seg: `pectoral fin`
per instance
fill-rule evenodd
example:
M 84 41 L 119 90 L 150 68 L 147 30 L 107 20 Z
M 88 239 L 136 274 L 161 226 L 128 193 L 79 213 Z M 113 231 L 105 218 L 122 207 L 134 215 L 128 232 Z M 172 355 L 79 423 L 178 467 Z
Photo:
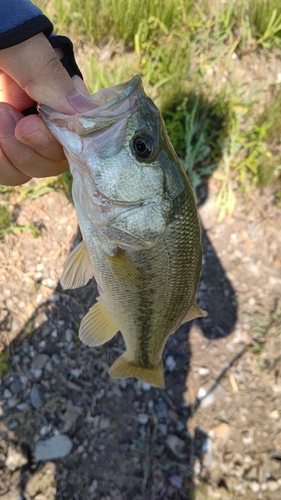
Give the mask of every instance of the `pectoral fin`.
M 158 366 L 150 368 L 146 368 L 139 366 L 133 364 L 128 360 L 126 350 L 112 365 L 109 370 L 109 374 L 114 378 L 120 378 L 135 377 L 152 385 L 158 387 L 164 387 L 165 384 L 164 379 L 164 374 L 162 361 L 160 361 Z
M 207 316 L 207 312 L 201 310 L 196 302 L 194 302 L 187 314 L 182 322 L 183 325 L 184 323 L 192 320 L 199 317 L 205 317 Z
M 70 254 L 67 258 L 65 262 L 63 272 L 60 281 L 63 289 L 77 288 L 86 285 L 93 276 L 94 275 L 94 271 L 90 256 L 83 240 Z
M 108 341 L 116 334 L 119 329 L 115 323 L 110 313 L 101 302 L 97 302 L 89 311 L 83 319 L 80 326 L 79 332 L 79 336 L 83 343 L 89 346 L 97 346 L 103 344 Z
M 120 248 L 114 256 L 106 255 L 111 267 L 111 269 L 114 275 L 118 280 L 139 286 L 141 285 L 142 281 L 142 275 L 133 262 Z

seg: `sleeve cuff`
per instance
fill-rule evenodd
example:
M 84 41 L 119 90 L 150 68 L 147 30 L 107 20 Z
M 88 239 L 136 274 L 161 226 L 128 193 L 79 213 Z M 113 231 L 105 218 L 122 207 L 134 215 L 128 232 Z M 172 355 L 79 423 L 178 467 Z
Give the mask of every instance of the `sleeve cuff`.
M 41 32 L 45 34 L 48 39 L 51 34 L 53 29 L 53 25 L 47 17 L 42 14 L 32 19 L 27 21 L 21 25 L 17 27 L 0 34 L 0 48 L 3 49 L 13 46 L 25 41 Z

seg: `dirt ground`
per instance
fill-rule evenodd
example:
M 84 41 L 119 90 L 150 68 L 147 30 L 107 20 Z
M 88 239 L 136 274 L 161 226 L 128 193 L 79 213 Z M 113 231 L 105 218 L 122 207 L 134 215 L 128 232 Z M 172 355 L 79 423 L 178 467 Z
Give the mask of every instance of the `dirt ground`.
M 256 192 L 249 197 L 237 194 L 237 205 L 233 215 L 218 224 L 215 201 L 218 185 L 211 179 L 208 186 L 207 200 L 200 208 L 204 253 L 202 277 L 198 292 L 199 305 L 208 311 L 208 317 L 184 325 L 168 340 L 164 353 L 166 387 L 162 391 L 133 379 L 123 381 L 113 380 L 108 376 L 108 368 L 125 347 L 120 333 L 104 347 L 90 348 L 80 343 L 77 333 L 79 322 L 95 299 L 96 287 L 93 280 L 86 287 L 70 292 L 63 291 L 59 284 L 63 263 L 72 246 L 79 238 L 75 210 L 62 193 L 54 192 L 34 200 L 26 200 L 18 208 L 11 197 L 11 209 L 16 214 L 17 224 L 36 223 L 42 234 L 35 239 L 28 231 L 7 235 L 0 242 L 0 308 L 0 342 L 10 355 L 10 368 L 2 377 L 0 391 L 0 498 L 7 500 L 81 500 L 240 499 L 281 499 L 281 300 L 280 296 L 281 276 L 281 210 L 275 206 L 272 191 Z

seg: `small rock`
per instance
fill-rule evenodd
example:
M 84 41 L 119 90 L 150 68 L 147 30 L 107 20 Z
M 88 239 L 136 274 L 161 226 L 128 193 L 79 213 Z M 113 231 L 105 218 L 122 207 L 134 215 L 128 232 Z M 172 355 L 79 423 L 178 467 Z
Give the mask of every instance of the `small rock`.
M 158 424 L 158 427 L 159 433 L 165 436 L 167 435 L 168 429 L 168 428 L 167 424 L 160 424 L 162 423 Z
M 66 410 L 63 417 L 64 422 L 64 426 L 61 430 L 62 433 L 68 432 L 73 428 L 75 428 L 77 420 L 81 414 L 81 411 L 77 406 L 73 405 L 71 401 L 68 401 L 67 409 Z
M 216 401 L 226 396 L 227 392 L 221 384 L 217 384 L 216 386 L 210 385 L 205 388 L 206 387 L 201 387 L 199 390 L 197 397 L 199 401 L 202 408 L 205 408 L 211 405 Z
M 279 486 L 277 482 L 273 480 L 272 481 L 271 479 L 266 482 L 267 486 L 267 489 L 272 492 L 273 492 L 279 489 Z
M 18 427 L 19 423 L 17 420 L 13 420 L 9 422 L 8 427 L 9 430 L 13 430 Z
M 145 425 L 146 425 L 149 420 L 149 415 L 148 415 L 145 413 L 140 413 L 139 415 L 138 413 L 137 419 L 140 424 Z
M 44 340 L 43 340 L 38 343 L 38 347 L 40 351 L 45 349 L 46 345 L 46 341 Z
M 7 403 L 8 403 L 8 407 L 10 408 L 14 408 L 19 403 L 19 399 L 14 398 L 10 398 Z
M 42 369 L 32 369 L 31 372 L 32 376 L 37 380 L 41 377 L 42 373 Z
M 269 413 L 269 417 L 275 420 L 278 420 L 279 418 L 279 414 L 278 410 L 274 409 L 276 410 L 274 410 Z
M 103 430 L 107 429 L 109 427 L 110 423 L 110 419 L 104 416 L 101 416 L 99 424 L 100 429 Z
M 27 456 L 26 455 L 20 447 L 16 447 L 11 445 L 8 449 L 8 453 L 5 462 L 6 467 L 12 472 L 26 464 L 27 464 L 28 460 Z
M 38 370 L 43 370 L 43 369 L 48 361 L 49 360 L 49 356 L 45 354 L 37 354 L 34 358 L 31 365 L 31 368 L 33 371 Z
M 260 487 L 259 483 L 258 483 L 255 481 L 254 481 L 250 483 L 250 487 L 253 492 L 254 493 L 258 493 L 260 491 Z
M 125 389 L 127 387 L 128 383 L 126 379 L 121 379 L 120 381 L 119 379 L 119 384 L 122 389 Z
M 4 390 L 3 397 L 4 399 L 8 399 L 12 397 L 12 392 L 8 389 L 7 388 Z
M 23 402 L 24 403 L 21 403 L 17 405 L 17 409 L 22 412 L 26 412 L 29 408 L 29 405 L 28 404 Z
M 173 486 L 179 489 L 182 487 L 183 480 L 182 476 L 181 476 L 177 474 L 173 474 L 169 479 L 169 480 L 172 485 Z
M 222 422 L 214 428 L 213 429 L 214 432 L 216 436 L 219 440 L 225 441 L 228 439 L 230 432 L 230 428 L 229 424 L 225 423 L 226 422 Z
M 65 332 L 66 341 L 69 342 L 71 342 L 75 333 L 72 329 L 68 328 L 67 328 Z
M 39 433 L 41 437 L 44 437 L 50 433 L 53 427 L 54 426 L 51 423 L 44 426 L 40 429 Z
M 130 448 L 130 443 L 126 442 L 121 442 L 123 443 L 119 443 L 119 449 L 124 452 L 128 451 Z
M 30 395 L 30 401 L 33 408 L 37 409 L 42 406 L 43 402 L 43 395 L 41 389 L 38 385 L 33 385 Z
M 145 392 L 147 392 L 151 390 L 151 385 L 149 383 L 145 382 L 142 381 L 141 385 L 141 389 Z
M 175 369 L 176 365 L 176 362 L 172 356 L 168 356 L 165 362 L 166 369 L 171 372 Z
M 70 370 L 70 375 L 71 373 L 72 377 L 77 378 L 75 379 L 79 378 L 80 374 L 81 374 L 81 370 L 77 368 L 75 369 Z
M 89 493 L 91 494 L 95 493 L 98 488 L 98 483 L 96 479 L 91 483 L 91 485 L 89 489 Z
M 210 374 L 210 370 L 204 367 L 200 367 L 198 371 L 199 375 L 203 377 L 208 376 Z
M 175 435 L 169 435 L 166 441 L 167 446 L 168 446 L 174 455 L 179 458 L 184 458 L 185 456 L 186 455 L 182 453 L 182 451 L 185 446 L 185 442 L 179 438 Z
M 15 377 L 11 385 L 10 386 L 11 391 L 15 394 L 20 393 L 22 390 L 22 385 L 21 381 L 19 377 Z
M 35 451 L 35 456 L 36 460 L 41 461 L 53 460 L 67 456 L 70 452 L 72 448 L 72 442 L 67 435 L 60 434 L 44 441 L 40 441 L 36 444 Z
M 114 384 L 112 388 L 112 392 L 115 396 L 119 397 L 122 397 L 122 393 L 120 389 L 117 384 L 115 386 Z

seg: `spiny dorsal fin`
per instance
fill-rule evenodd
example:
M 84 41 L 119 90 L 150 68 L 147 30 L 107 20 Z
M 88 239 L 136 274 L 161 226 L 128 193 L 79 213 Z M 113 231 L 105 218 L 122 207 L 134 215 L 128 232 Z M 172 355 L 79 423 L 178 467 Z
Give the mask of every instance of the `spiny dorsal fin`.
M 145 368 L 140 366 L 136 366 L 128 361 L 126 350 L 112 365 L 109 370 L 109 374 L 114 378 L 120 378 L 135 377 L 150 384 L 151 385 L 157 387 L 164 387 L 165 383 L 164 378 L 164 374 L 162 361 L 160 361 L 158 366 L 150 368 Z
M 142 275 L 133 262 L 120 248 L 114 256 L 106 255 L 111 267 L 111 269 L 114 275 L 118 280 L 136 285 L 136 286 L 140 286 L 142 282 Z
M 207 316 L 207 312 L 201 310 L 196 302 L 195 300 L 193 304 L 182 322 L 183 325 L 184 323 L 192 320 L 199 317 L 205 317 Z
M 108 341 L 118 332 L 119 328 L 115 323 L 110 313 L 106 308 L 101 302 L 97 302 L 89 311 L 83 319 L 80 326 L 79 332 L 79 336 L 83 343 L 89 346 L 96 346 L 101 345 Z
M 87 284 L 89 280 L 93 277 L 94 273 L 93 265 L 92 264 L 89 253 L 83 240 L 69 255 L 64 263 L 64 267 L 62 275 L 60 281 L 63 288 L 64 289 L 76 288 L 81 287 Z

